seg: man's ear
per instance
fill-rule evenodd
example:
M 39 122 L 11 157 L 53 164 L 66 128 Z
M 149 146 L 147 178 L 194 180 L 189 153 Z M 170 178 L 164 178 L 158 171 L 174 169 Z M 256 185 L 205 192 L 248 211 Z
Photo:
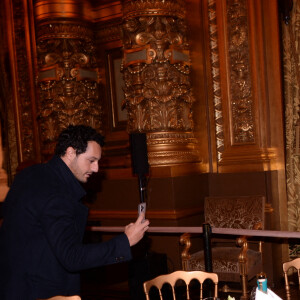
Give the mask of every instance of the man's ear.
M 71 161 L 75 158 L 73 157 L 76 157 L 76 150 L 72 147 L 68 147 L 66 150 L 66 151 L 65 155 L 68 160 Z

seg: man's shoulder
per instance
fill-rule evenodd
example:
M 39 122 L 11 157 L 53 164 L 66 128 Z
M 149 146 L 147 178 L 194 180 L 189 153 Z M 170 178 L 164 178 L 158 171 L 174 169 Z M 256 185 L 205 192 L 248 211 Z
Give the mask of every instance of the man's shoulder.
M 15 179 L 20 179 L 24 178 L 33 177 L 37 176 L 38 177 L 41 175 L 47 175 L 48 173 L 51 174 L 51 171 L 47 167 L 47 163 L 38 163 L 40 164 L 35 164 L 25 168 L 16 175 Z
M 52 189 L 54 184 L 57 188 L 57 186 L 62 185 L 62 184 L 54 170 L 48 166 L 48 163 L 39 163 L 41 164 L 36 164 L 28 167 L 24 169 L 19 173 L 15 177 L 13 185 L 21 186 L 25 186 L 27 185 L 29 189 L 33 188 L 38 190 L 52 187 Z

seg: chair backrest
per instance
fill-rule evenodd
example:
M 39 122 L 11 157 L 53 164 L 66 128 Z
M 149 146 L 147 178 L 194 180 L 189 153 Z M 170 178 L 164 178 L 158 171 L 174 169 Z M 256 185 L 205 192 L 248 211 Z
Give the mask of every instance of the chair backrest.
M 285 286 L 287 297 L 288 300 L 292 299 L 291 298 L 291 295 L 289 283 L 288 276 L 288 271 L 290 268 L 294 268 L 297 270 L 298 276 L 298 280 L 299 288 L 300 290 L 300 258 L 297 258 L 293 260 L 288 262 L 283 263 L 283 269 L 285 281 Z
M 209 223 L 212 227 L 221 228 L 251 229 L 264 229 L 265 203 L 265 196 L 236 196 L 232 197 L 222 196 L 217 197 L 209 197 L 205 198 L 204 209 L 205 218 L 205 222 Z
M 218 297 L 218 275 L 214 273 L 205 272 L 199 271 L 190 271 L 192 272 L 184 271 L 176 271 L 169 274 L 159 276 L 151 280 L 144 282 L 143 287 L 144 285 L 144 291 L 146 296 L 146 300 L 150 300 L 149 293 L 152 286 L 156 286 L 159 292 L 160 299 L 163 300 L 162 290 L 163 284 L 168 284 L 172 287 L 173 299 L 176 299 L 175 288 L 176 282 L 180 280 L 185 281 L 186 287 L 187 300 L 191 299 L 190 298 L 190 294 L 189 285 L 191 281 L 195 279 L 200 282 L 200 300 L 204 299 L 203 298 L 203 282 L 207 279 L 213 280 L 214 286 L 214 297 Z

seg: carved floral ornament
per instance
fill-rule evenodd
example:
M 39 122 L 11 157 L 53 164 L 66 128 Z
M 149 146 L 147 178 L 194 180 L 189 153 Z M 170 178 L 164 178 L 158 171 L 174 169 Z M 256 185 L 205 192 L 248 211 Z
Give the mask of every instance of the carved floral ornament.
M 98 99 L 98 72 L 96 68 L 96 60 L 94 54 L 94 48 L 90 33 L 87 29 L 78 25 L 70 24 L 47 24 L 40 28 L 38 43 L 37 42 L 39 74 L 38 75 L 38 83 L 40 92 L 39 111 L 38 118 L 40 126 L 43 143 L 45 146 L 44 153 L 51 153 L 53 141 L 57 138 L 58 133 L 69 124 L 84 124 L 92 126 L 99 130 L 101 126 L 100 113 L 101 111 Z M 83 31 L 86 35 L 82 36 Z

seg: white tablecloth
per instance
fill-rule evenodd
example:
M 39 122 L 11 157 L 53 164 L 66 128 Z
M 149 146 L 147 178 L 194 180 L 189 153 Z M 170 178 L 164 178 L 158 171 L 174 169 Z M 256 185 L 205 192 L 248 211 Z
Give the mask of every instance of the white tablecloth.
M 263 291 L 258 290 L 258 288 L 256 288 L 256 293 L 255 300 L 269 300 L 271 299 L 284 300 L 277 295 L 271 290 L 269 289 L 267 289 L 267 293 L 261 292 Z

